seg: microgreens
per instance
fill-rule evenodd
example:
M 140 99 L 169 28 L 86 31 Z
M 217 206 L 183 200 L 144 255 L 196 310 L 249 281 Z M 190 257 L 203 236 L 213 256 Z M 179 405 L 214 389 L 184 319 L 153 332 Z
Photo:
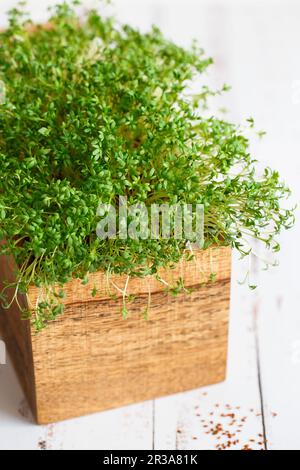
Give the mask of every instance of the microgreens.
M 176 264 L 185 254 L 185 241 L 172 239 L 146 240 L 100 240 L 96 235 L 98 203 L 116 204 L 119 196 L 126 196 L 130 203 L 168 203 L 203 204 L 205 208 L 205 249 L 213 245 L 231 246 L 246 255 L 244 238 L 251 237 L 263 241 L 269 249 L 278 250 L 279 246 L 274 237 L 284 228 L 289 228 L 293 222 L 293 212 L 282 208 L 281 201 L 290 192 L 280 181 L 278 173 L 267 168 L 262 176 L 256 176 L 254 161 L 249 152 L 249 142 L 236 125 L 214 117 L 204 117 L 202 110 L 207 104 L 207 97 L 216 94 L 205 87 L 189 99 L 184 94 L 189 82 L 204 72 L 213 61 L 194 45 L 188 51 L 167 40 L 156 27 L 145 35 L 127 25 L 121 27 L 111 18 L 103 18 L 95 11 L 88 12 L 85 18 L 79 17 L 73 4 L 64 3 L 55 7 L 47 27 L 33 26 L 24 14 L 24 6 L 9 12 L 9 28 L 0 34 L 0 81 L 6 97 L 0 103 L 0 239 L 5 240 L 0 253 L 13 255 L 19 268 L 14 291 L 26 293 L 30 284 L 41 287 L 47 293 L 36 308 L 35 325 L 38 330 L 63 311 L 60 301 L 65 283 L 74 277 L 85 281 L 88 273 L 100 270 L 109 273 L 124 273 L 130 276 L 143 276 L 156 273 L 160 267 Z M 127 315 L 124 291 L 123 316 Z M 61 286 L 57 293 L 53 289 L 53 284 Z M 29 318 L 32 312 L 24 312 L 24 317 Z M 91 295 L 98 294 L 95 286 Z M 183 288 L 180 282 L 175 290 Z

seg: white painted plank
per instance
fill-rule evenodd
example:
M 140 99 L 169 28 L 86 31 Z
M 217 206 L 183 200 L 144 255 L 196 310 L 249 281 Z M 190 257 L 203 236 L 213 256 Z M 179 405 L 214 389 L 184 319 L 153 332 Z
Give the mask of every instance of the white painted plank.
M 249 7 L 245 9 L 236 7 L 232 12 L 232 31 L 239 40 L 235 45 L 232 59 L 235 65 L 234 80 L 234 91 L 237 95 L 239 107 L 239 117 L 245 115 L 245 111 L 256 117 L 260 127 L 269 131 L 266 138 L 260 145 L 253 146 L 258 158 L 266 164 L 278 169 L 293 190 L 293 198 L 290 204 L 300 201 L 300 163 L 299 159 L 300 147 L 300 102 L 296 87 L 300 88 L 300 63 L 294 51 L 300 40 L 299 22 L 300 16 L 300 4 L 288 1 L 274 4 L 271 8 L 262 2 L 260 9 Z M 282 237 L 282 253 L 278 256 L 281 266 L 266 273 L 258 272 L 258 320 L 260 359 L 266 428 L 269 450 L 300 449 L 300 433 L 298 427 L 300 416 L 299 396 L 300 392 L 300 341 L 299 250 L 300 226 L 298 221 L 294 230 L 284 233 Z
M 129 407 L 113 410 L 44 427 L 40 438 L 40 442 L 44 442 L 47 449 L 51 450 L 55 449 L 70 450 L 136 450 L 151 450 L 153 446 L 153 430 L 152 426 L 153 418 L 151 401 L 146 403 L 134 405 Z
M 300 300 L 299 289 L 291 290 L 292 277 L 299 272 L 286 270 L 281 267 L 279 271 L 266 281 L 262 281 L 264 293 L 261 300 L 259 311 L 259 325 L 260 355 L 264 396 L 264 404 L 268 445 L 269 450 L 300 450 L 300 433 L 298 424 L 300 419 L 300 407 L 299 403 L 300 389 Z M 298 241 L 300 233 L 298 228 Z
M 252 449 L 257 450 L 264 448 L 260 397 L 259 395 L 255 340 L 253 329 L 253 320 L 251 303 L 254 294 L 246 288 L 238 286 L 236 280 L 241 279 L 242 273 L 235 255 L 234 264 L 232 296 L 228 370 L 226 382 L 199 390 L 168 398 L 156 400 L 155 427 L 155 449 L 181 449 L 216 450 L 219 445 L 225 444 L 225 447 L 234 450 L 241 450 L 246 446 Z

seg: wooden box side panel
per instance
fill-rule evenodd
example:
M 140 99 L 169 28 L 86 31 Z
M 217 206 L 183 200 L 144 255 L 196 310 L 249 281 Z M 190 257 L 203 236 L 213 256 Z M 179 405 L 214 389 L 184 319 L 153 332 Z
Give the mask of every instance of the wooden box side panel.
M 224 380 L 226 369 L 230 284 L 227 280 L 198 290 L 191 295 L 180 295 L 180 298 L 167 298 L 165 294 L 159 293 L 154 295 L 152 307 L 151 319 L 146 322 L 140 318 L 140 308 L 146 299 L 140 298 L 129 320 L 120 320 L 117 302 L 107 301 L 101 304 L 85 304 L 78 306 L 64 322 L 58 322 L 48 332 L 47 336 L 36 338 L 34 342 L 35 367 L 37 382 L 38 423 L 45 423 L 63 420 L 70 418 L 197 388 Z
M 5 342 L 6 346 L 15 368 L 20 382 L 34 415 L 36 416 L 36 403 L 35 382 L 33 360 L 32 343 L 31 339 L 32 333 L 29 321 L 21 320 L 21 315 L 19 307 L 15 300 L 8 309 L 4 309 L 0 303 L 0 333 Z M 0 256 L 0 292 L 8 282 L 14 282 L 15 278 L 16 266 L 12 257 L 4 256 Z M 27 308 L 27 297 L 18 295 L 18 301 L 22 308 Z M 7 299 L 13 299 L 14 293 L 14 289 L 7 289 Z
M 193 294 L 183 293 L 176 297 L 161 291 L 152 294 L 150 320 L 145 320 L 140 316 L 148 301 L 148 294 L 139 295 L 131 305 L 129 318 L 124 321 L 120 315 L 121 299 L 117 301 L 108 299 L 79 302 L 67 306 L 65 314 L 59 318 L 40 334 L 32 338 L 36 384 L 38 423 L 46 423 L 62 420 L 86 414 L 196 388 L 223 380 L 225 376 L 227 351 L 230 292 L 230 249 L 224 257 L 224 251 L 220 252 L 222 271 L 218 271 L 219 281 L 203 286 L 196 285 Z
M 69 284 L 71 294 L 66 304 L 66 312 L 37 336 L 31 331 L 29 321 L 21 321 L 18 305 L 14 302 L 9 310 L 0 311 L 0 326 L 29 403 L 39 423 L 48 423 L 187 390 L 224 380 L 226 366 L 230 289 L 231 253 L 229 248 L 219 248 L 197 253 L 195 263 L 181 263 L 173 272 L 161 271 L 161 278 L 170 283 L 183 277 L 187 285 L 196 287 L 192 294 L 184 294 L 174 297 L 163 291 L 165 287 L 153 279 L 132 281 L 130 289 L 138 294 L 135 302 L 130 305 L 130 316 L 126 321 L 120 317 L 121 299 L 114 301 L 107 297 L 104 274 L 98 273 L 94 275 L 96 280 L 103 288 L 102 295 L 95 299 L 91 297 L 89 286 L 78 288 L 78 280 Z M 0 280 L 13 280 L 15 267 L 12 258 L 0 257 Z M 140 316 L 147 304 L 149 286 L 152 293 L 150 320 L 146 321 Z M 217 273 L 217 282 L 200 287 L 207 280 L 212 271 Z M 117 277 L 115 281 L 121 286 L 124 279 Z M 18 300 L 26 306 L 26 299 L 22 297 Z M 33 297 L 39 293 L 32 287 Z

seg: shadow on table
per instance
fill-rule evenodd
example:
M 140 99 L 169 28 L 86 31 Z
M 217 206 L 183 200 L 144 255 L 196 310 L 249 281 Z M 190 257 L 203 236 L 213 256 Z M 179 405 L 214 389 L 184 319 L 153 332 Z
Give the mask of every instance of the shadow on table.
M 9 356 L 6 356 L 6 364 L 0 364 L 0 420 L 7 418 L 11 420 L 21 420 L 29 422 L 33 422 L 33 418 L 30 409 L 24 396 L 24 394 L 18 380 Z

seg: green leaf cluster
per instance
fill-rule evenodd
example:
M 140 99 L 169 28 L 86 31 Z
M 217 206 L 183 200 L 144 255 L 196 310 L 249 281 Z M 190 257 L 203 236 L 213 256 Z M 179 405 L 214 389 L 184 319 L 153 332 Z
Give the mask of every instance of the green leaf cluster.
M 237 126 L 213 116 L 205 117 L 203 112 L 208 96 L 216 94 L 205 87 L 192 97 L 187 92 L 190 81 L 203 74 L 212 61 L 196 46 L 184 49 L 167 40 L 156 27 L 144 34 L 127 25 L 120 27 L 113 18 L 105 18 L 95 11 L 89 11 L 85 18 L 79 17 L 74 6 L 64 3 L 55 7 L 47 27 L 32 25 L 24 13 L 24 7 L 10 11 L 8 29 L 0 33 L 0 79 L 5 87 L 5 101 L 0 104 L 0 239 L 6 240 L 0 252 L 12 254 L 20 268 L 16 289 L 25 293 L 31 283 L 49 290 L 53 284 L 63 285 L 72 278 L 84 278 L 88 273 L 100 270 L 110 273 L 125 273 L 130 276 L 143 276 L 156 273 L 160 267 L 175 264 L 185 255 L 185 240 L 101 240 L 96 237 L 97 209 L 100 202 L 118 205 L 118 196 L 127 196 L 129 204 L 176 203 L 205 204 L 205 249 L 214 244 L 234 247 L 245 254 L 243 239 L 248 236 L 261 240 L 270 248 L 279 249 L 274 236 L 293 223 L 293 212 L 282 207 L 281 200 L 289 194 L 277 173 L 267 168 L 263 176 L 256 176 L 255 163 L 249 152 L 249 142 Z M 41 302 L 36 324 L 39 329 L 61 312 L 59 301 L 53 307 L 53 294 L 50 300 Z

